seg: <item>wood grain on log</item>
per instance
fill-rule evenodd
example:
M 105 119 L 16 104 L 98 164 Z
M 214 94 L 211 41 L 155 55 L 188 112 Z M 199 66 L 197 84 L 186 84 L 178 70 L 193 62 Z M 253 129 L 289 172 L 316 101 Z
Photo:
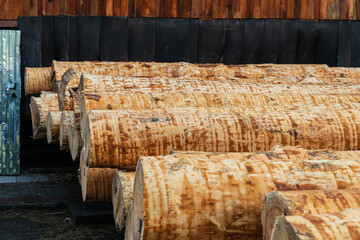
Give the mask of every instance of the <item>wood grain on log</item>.
M 25 77 L 24 81 L 25 95 L 40 94 L 42 90 L 43 91 L 51 91 L 52 87 L 50 82 L 50 78 L 51 68 L 49 67 L 46 67 L 42 68 L 25 68 L 24 79 Z
M 135 174 L 135 172 L 120 172 L 120 171 L 115 174 L 113 181 L 112 190 L 112 200 L 114 212 L 114 219 L 117 231 L 120 233 L 126 227 L 126 223 L 129 212 L 129 209 L 132 203 L 133 195 L 133 189 Z
M 133 240 L 133 229 L 132 224 L 133 222 L 132 217 L 133 213 L 133 209 L 132 204 L 129 209 L 128 216 L 126 220 L 126 221 L 125 238 L 123 239 L 128 240 Z
M 342 211 L 349 208 L 360 208 L 360 189 L 344 189 L 342 190 L 320 190 L 298 191 L 274 192 L 269 193 L 266 197 L 263 204 L 261 216 L 263 231 L 263 238 L 267 240 L 271 239 L 271 235 L 276 221 L 279 217 L 297 215 L 312 214 L 320 214 L 341 212 Z
M 74 115 L 73 111 L 63 111 L 61 116 L 60 125 L 59 140 L 61 149 L 64 150 L 69 150 L 69 128 L 71 124 L 72 120 L 74 116 L 72 115 Z
M 141 157 L 136 168 L 134 188 L 133 211 L 133 233 L 134 239 L 224 239 L 228 238 L 237 239 L 254 239 L 261 238 L 261 207 L 263 199 L 269 192 L 277 190 L 347 189 L 360 187 L 360 177 L 357 173 L 360 169 L 360 160 L 297 160 L 293 161 L 271 160 L 239 160 L 234 157 L 228 158 L 225 154 L 222 160 L 218 155 L 217 159 L 191 158 L 185 156 Z
M 360 208 L 350 208 L 341 212 L 329 214 L 320 214 L 282 217 L 276 221 L 276 224 L 271 239 L 278 240 L 278 239 L 285 240 L 293 240 L 302 239 L 306 240 L 319 239 L 334 240 L 343 239 L 356 240 L 360 238 Z
M 266 151 L 279 144 L 294 146 L 299 146 L 310 149 L 355 150 L 360 148 L 360 124 L 357 120 L 360 116 L 360 111 L 356 109 L 340 110 L 313 110 L 309 109 L 285 111 L 244 111 L 234 108 L 230 110 L 223 108 L 216 109 L 212 108 L 195 108 L 175 109 L 154 109 L 150 111 L 89 111 L 85 134 L 84 145 L 86 149 L 85 157 L 89 167 L 105 167 L 130 168 L 135 166 L 139 156 L 148 156 L 167 155 L 174 149 L 186 151 L 227 152 L 243 152 Z

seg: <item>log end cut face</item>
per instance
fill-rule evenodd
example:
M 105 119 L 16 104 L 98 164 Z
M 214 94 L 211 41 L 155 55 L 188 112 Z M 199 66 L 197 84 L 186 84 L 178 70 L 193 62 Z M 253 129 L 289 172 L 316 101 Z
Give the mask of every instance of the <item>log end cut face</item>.
M 271 234 L 276 221 L 279 217 L 290 215 L 290 210 L 287 205 L 284 199 L 276 192 L 272 192 L 267 195 L 265 199 L 262 207 L 261 218 L 263 229 L 263 238 L 264 240 L 268 240 L 271 238 Z
M 36 135 L 40 127 L 41 118 L 40 111 L 40 110 L 37 103 L 36 102 L 35 97 L 32 97 L 30 103 L 30 109 L 32 122 L 33 138 L 36 139 Z
M 143 224 L 144 220 L 144 175 L 142 162 L 141 157 L 138 162 L 135 174 L 134 187 L 133 211 L 132 219 L 133 237 L 134 240 L 138 240 L 142 239 L 143 232 L 144 228 Z
M 123 239 L 128 240 L 133 240 L 133 225 L 132 227 L 133 220 L 132 222 L 133 218 L 133 208 L 131 205 L 130 207 L 127 220 L 126 221 L 125 238 Z
M 286 217 L 283 217 L 277 220 L 273 231 L 271 236 L 271 240 L 299 240 L 295 231 L 291 224 L 284 218 Z M 313 240 L 315 239 L 311 236 L 303 236 L 305 237 L 300 239 L 304 240 Z
M 123 211 L 121 201 L 122 203 L 121 194 L 121 179 L 120 172 L 117 172 L 114 177 L 113 181 L 112 190 L 112 196 L 113 212 L 115 223 L 116 229 L 119 234 L 122 230 L 123 229 L 121 216 L 122 216 L 121 212 Z

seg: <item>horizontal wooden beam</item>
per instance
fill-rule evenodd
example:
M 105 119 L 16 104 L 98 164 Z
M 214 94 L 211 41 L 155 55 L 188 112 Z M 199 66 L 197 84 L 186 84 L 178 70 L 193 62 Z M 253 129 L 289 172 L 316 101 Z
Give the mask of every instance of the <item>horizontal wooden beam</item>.
M 17 28 L 18 26 L 18 21 L 16 20 L 0 20 L 0 28 Z

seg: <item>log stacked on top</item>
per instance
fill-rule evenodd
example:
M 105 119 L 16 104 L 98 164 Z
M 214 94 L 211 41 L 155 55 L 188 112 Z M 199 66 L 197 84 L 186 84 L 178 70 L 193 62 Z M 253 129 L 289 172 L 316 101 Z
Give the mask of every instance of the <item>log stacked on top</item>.
M 226 66 L 221 64 L 106 62 L 60 62 L 54 61 L 48 81 L 54 93 L 43 92 L 39 98 L 34 97 L 31 104 L 34 134 L 34 139 L 48 136 L 49 143 L 60 143 L 61 149 L 69 150 L 74 161 L 80 161 L 80 181 L 84 201 L 112 201 L 117 231 L 126 230 L 126 239 L 229 239 L 261 238 L 263 229 L 265 239 L 276 239 L 280 236 L 292 237 L 300 231 L 296 221 L 303 223 L 313 215 L 299 216 L 305 214 L 330 214 L 346 220 L 349 215 L 340 212 L 348 208 L 360 208 L 357 201 L 335 208 L 336 212 L 311 210 L 302 212 L 295 210 L 306 194 L 320 196 L 326 191 L 340 199 L 341 191 L 357 192 L 360 182 L 360 152 L 351 150 L 360 150 L 359 133 L 360 69 L 332 68 L 325 65 L 275 65 L 271 64 Z M 283 216 L 285 209 L 275 209 L 269 200 L 278 195 L 289 200 L 284 203 L 294 216 Z M 279 144 L 292 146 L 271 150 Z M 330 209 L 322 200 L 323 209 Z M 29 76 L 28 86 L 34 81 Z M 265 198 L 262 219 L 261 208 Z M 38 93 L 39 88 L 28 93 Z M 41 90 L 50 90 L 48 85 Z M 174 154 L 166 157 L 175 148 Z

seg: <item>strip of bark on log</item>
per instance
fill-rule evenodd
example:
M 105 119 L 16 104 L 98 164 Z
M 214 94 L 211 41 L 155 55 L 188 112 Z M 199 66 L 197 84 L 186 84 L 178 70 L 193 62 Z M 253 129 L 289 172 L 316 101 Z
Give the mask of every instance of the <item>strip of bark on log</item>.
M 129 209 L 132 203 L 133 195 L 133 186 L 134 184 L 135 172 L 120 172 L 120 171 L 115 174 L 113 181 L 112 188 L 112 200 L 114 212 L 114 219 L 116 228 L 119 233 L 125 229 L 126 225 L 127 218 L 129 213 Z
M 59 144 L 60 123 L 62 111 L 50 111 L 48 114 L 46 125 L 47 135 L 47 142 L 50 144 Z
M 73 111 L 63 111 L 61 116 L 60 125 L 59 140 L 61 149 L 64 150 L 69 150 L 69 137 L 68 132 L 69 134 L 69 128 L 71 124 L 71 122 L 74 116 L 72 115 L 74 115 Z
M 51 67 L 35 68 L 27 68 L 29 67 L 25 68 L 24 81 L 25 95 L 41 94 L 41 91 L 51 91 L 52 89 L 51 83 L 50 81 Z
M 273 232 L 271 238 L 275 240 L 279 239 L 283 240 L 312 239 L 320 239 L 335 240 L 342 239 L 357 240 L 360 236 L 360 208 L 350 208 L 341 212 L 329 214 L 322 214 L 295 216 L 282 217 L 276 221 L 276 224 Z
M 360 188 L 360 177 L 357 173 L 360 169 L 360 160 L 299 160 L 295 161 L 267 160 L 239 160 L 233 157 L 228 159 L 225 154 L 223 159 L 213 160 L 176 156 L 141 157 L 136 168 L 133 205 L 133 233 L 134 239 L 240 239 L 254 239 L 261 238 L 261 207 L 263 199 L 269 192 L 279 190 L 311 190 L 353 188 Z
M 263 238 L 267 240 L 271 238 L 271 234 L 273 230 L 276 220 L 281 217 L 286 216 L 310 214 L 321 214 L 341 212 L 342 211 L 349 208 L 360 208 L 360 189 L 344 189 L 342 190 L 319 190 L 299 191 L 271 192 L 265 197 L 262 208 L 261 217 L 263 229 Z
M 311 149 L 352 150 L 360 149 L 360 124 L 357 120 L 360 116 L 360 111 L 356 109 L 340 110 L 326 110 L 286 111 L 252 112 L 230 111 L 223 108 L 218 109 L 206 108 L 195 108 L 191 109 L 154 109 L 149 112 L 144 110 L 140 112 L 134 111 L 90 111 L 85 129 L 85 157 L 89 167 L 105 167 L 130 168 L 135 166 L 139 156 L 148 156 L 167 155 L 174 149 L 185 151 L 228 152 L 243 152 L 266 151 L 279 144 L 293 146 L 298 146 Z
M 59 109 L 58 105 L 57 94 L 56 93 L 43 91 L 40 96 L 41 97 L 31 97 L 30 104 L 30 109 L 32 122 L 33 136 L 34 141 L 36 139 L 43 138 L 47 137 L 46 126 L 46 122 L 48 113 L 51 111 L 58 111 Z

